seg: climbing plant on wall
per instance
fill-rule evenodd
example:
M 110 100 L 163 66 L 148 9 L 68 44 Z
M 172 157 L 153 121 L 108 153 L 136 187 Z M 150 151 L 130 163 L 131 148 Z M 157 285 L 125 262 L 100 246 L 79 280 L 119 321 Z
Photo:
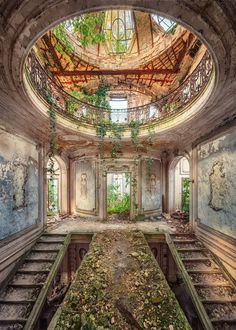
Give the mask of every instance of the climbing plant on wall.
M 139 151 L 138 150 L 138 138 L 140 127 L 140 122 L 137 120 L 132 120 L 129 125 L 131 129 L 131 141 L 134 147 L 135 152 Z
M 55 172 L 55 168 L 54 159 L 56 148 L 56 113 L 55 108 L 52 103 L 52 96 L 49 94 L 48 93 L 47 100 L 48 98 L 49 107 L 48 111 L 49 117 L 49 161 L 48 170 L 50 173 L 50 177 L 53 181 L 53 179 Z
M 121 125 L 117 123 L 113 122 L 111 122 L 110 127 L 112 139 L 112 144 L 111 157 L 113 158 L 117 158 L 118 153 L 121 149 L 121 140 L 123 135 L 124 129 L 125 128 Z
M 55 108 L 53 104 L 52 96 L 48 93 L 47 97 L 49 105 L 48 111 L 49 117 L 49 154 L 48 152 L 49 158 L 48 167 L 47 169 L 50 174 L 50 178 L 48 180 L 48 207 L 51 209 L 48 209 L 48 215 L 52 215 L 56 213 L 57 212 L 55 196 L 55 187 L 56 189 L 55 182 L 56 182 L 55 177 L 55 164 L 54 160 L 56 148 L 56 113 Z

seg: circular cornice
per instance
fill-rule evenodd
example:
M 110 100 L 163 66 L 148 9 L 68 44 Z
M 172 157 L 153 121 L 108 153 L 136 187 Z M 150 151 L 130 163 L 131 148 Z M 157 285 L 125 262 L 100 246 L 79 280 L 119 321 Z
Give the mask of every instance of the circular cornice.
M 156 13 L 174 20 L 184 26 L 195 34 L 206 45 L 210 52 L 214 62 L 215 70 L 215 84 L 212 95 L 207 103 L 207 108 L 214 112 L 214 105 L 224 96 L 224 88 L 230 80 L 235 71 L 236 64 L 232 59 L 236 51 L 236 47 L 233 43 L 236 37 L 229 18 L 226 15 L 219 2 L 215 1 L 211 1 L 205 6 L 200 2 L 193 3 L 186 0 L 181 1 L 175 0 L 170 1 L 162 0 L 158 1 L 154 0 L 147 1 L 131 0 L 103 0 L 102 2 L 98 0 L 80 1 L 68 0 L 66 1 L 44 2 L 39 5 L 37 1 L 22 1 L 20 5 L 16 6 L 12 3 L 6 9 L 6 15 L 3 16 L 3 21 L 4 31 L 0 31 L 2 35 L 1 39 L 5 46 L 0 46 L 2 53 L 2 61 L 0 69 L 2 74 L 1 86 L 6 85 L 11 91 L 16 102 L 25 114 L 29 113 L 33 114 L 34 109 L 24 94 L 22 81 L 23 77 L 23 66 L 28 52 L 37 39 L 45 33 L 48 29 L 69 17 L 78 15 L 84 12 L 114 8 L 131 8 Z M 209 117 L 209 110 L 200 112 L 206 122 Z M 40 120 L 46 122 L 42 115 Z

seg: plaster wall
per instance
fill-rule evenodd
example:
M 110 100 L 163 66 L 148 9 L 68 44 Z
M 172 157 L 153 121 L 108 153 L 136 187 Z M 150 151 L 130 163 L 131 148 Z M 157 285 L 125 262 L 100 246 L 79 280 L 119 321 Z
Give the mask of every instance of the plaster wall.
M 142 193 L 142 207 L 144 211 L 156 211 L 161 209 L 161 164 L 159 160 L 153 160 L 152 167 L 151 165 L 150 173 L 148 173 L 149 171 L 147 167 L 147 161 L 143 158 L 141 165 L 141 177 L 140 177 Z
M 198 217 L 200 220 L 201 224 L 206 225 L 213 229 L 231 237 L 236 239 L 236 224 L 235 220 L 236 212 L 236 180 L 235 176 L 236 170 L 236 164 L 235 160 L 236 150 L 236 132 L 235 130 L 212 140 L 198 147 Z
M 39 154 L 36 148 L 36 145 L 19 137 L 0 130 L 1 141 L 0 142 L 0 211 L 1 215 L 0 228 L 0 240 L 11 236 L 36 224 L 39 216 L 39 167 L 38 169 Z
M 84 159 L 76 162 L 75 169 L 76 177 L 75 182 L 76 180 L 76 210 L 90 214 L 94 214 L 96 210 L 96 164 L 94 160 L 88 159 Z

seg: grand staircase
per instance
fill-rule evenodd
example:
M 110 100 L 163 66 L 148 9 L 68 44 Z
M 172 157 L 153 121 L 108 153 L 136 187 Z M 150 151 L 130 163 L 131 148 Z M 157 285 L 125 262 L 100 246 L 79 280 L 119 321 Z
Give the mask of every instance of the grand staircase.
M 234 280 L 230 276 L 218 258 L 214 255 L 193 235 L 180 234 L 172 235 L 166 234 L 166 240 L 184 282 L 187 288 L 202 324 L 205 330 L 221 329 L 222 330 L 236 330 L 236 289 Z
M 11 277 L 6 286 L 0 291 L 0 329 L 3 330 L 9 329 L 20 330 L 20 329 L 31 330 L 35 329 L 35 325 L 42 309 L 49 289 L 54 279 L 68 246 L 70 242 L 70 235 L 54 234 L 43 234 L 29 252 L 20 259 L 11 273 Z

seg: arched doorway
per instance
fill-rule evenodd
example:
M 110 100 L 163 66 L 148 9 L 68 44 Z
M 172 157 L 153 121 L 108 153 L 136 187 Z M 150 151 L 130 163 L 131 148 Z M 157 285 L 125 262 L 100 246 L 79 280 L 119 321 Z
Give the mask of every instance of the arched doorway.
M 68 212 L 67 189 L 67 168 L 65 163 L 63 159 L 58 156 L 54 156 L 54 165 L 55 173 L 52 178 L 49 171 L 49 161 L 47 164 L 47 170 L 48 168 L 47 175 L 47 215 L 49 216 L 59 214 L 64 214 Z
M 185 213 L 189 214 L 189 175 L 190 171 L 189 166 L 189 160 L 185 157 L 179 156 L 174 159 L 171 163 L 169 169 L 169 211 L 170 213 L 174 212 L 178 210 Z

